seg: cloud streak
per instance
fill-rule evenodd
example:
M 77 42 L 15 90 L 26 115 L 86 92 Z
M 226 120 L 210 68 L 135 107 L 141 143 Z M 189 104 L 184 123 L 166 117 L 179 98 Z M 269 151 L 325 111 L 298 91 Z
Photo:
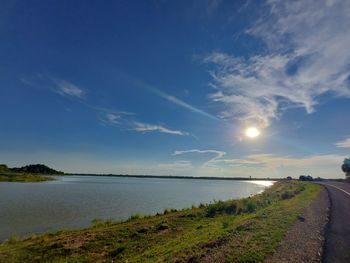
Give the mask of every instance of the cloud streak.
M 118 111 L 102 107 L 96 106 L 87 102 L 85 97 L 86 93 L 83 89 L 72 83 L 68 81 L 44 75 L 39 75 L 38 81 L 31 81 L 25 78 L 21 78 L 21 80 L 24 84 L 29 85 L 34 87 L 49 86 L 52 91 L 62 96 L 67 97 L 76 102 L 84 106 L 101 114 L 99 120 L 102 125 L 108 125 L 121 128 L 127 130 L 132 130 L 138 132 L 145 133 L 156 132 L 174 135 L 185 136 L 190 136 L 191 134 L 187 132 L 178 130 L 171 129 L 161 125 L 144 123 L 139 121 L 135 118 L 135 114 L 130 112 L 124 111 Z M 196 138 L 193 134 L 192 136 Z
M 194 153 L 203 154 L 210 153 L 215 155 L 214 157 L 204 162 L 196 169 L 196 173 L 205 176 L 211 176 L 246 177 L 252 176 L 255 177 L 264 177 L 279 178 L 289 176 L 297 177 L 301 174 L 310 174 L 315 177 L 334 178 L 338 178 L 341 174 L 340 170 L 340 166 L 344 156 L 335 154 L 321 155 L 310 155 L 301 157 L 281 156 L 277 156 L 273 154 L 256 154 L 244 156 L 243 158 L 223 158 L 227 154 L 223 151 L 213 150 L 205 150 L 191 149 L 193 150 L 175 151 L 172 155 L 180 155 Z
M 296 107 L 305 109 L 307 113 L 312 113 L 319 102 L 319 97 L 326 94 L 336 97 L 350 97 L 349 81 L 350 71 L 350 50 L 348 46 L 350 42 L 350 1 L 279 1 L 268 1 L 269 15 L 259 18 L 255 24 L 245 32 L 265 44 L 266 50 L 260 54 L 251 56 L 247 58 L 241 58 L 225 53 L 215 52 L 208 55 L 204 58 L 205 62 L 213 64 L 214 68 L 211 73 L 215 90 L 210 96 L 211 100 L 225 105 L 225 110 L 221 112 L 221 116 L 228 119 L 237 119 L 248 124 L 253 123 L 262 127 L 268 127 L 274 119 L 278 119 L 285 110 Z
M 173 130 L 163 126 L 159 125 L 150 124 L 138 122 L 135 122 L 134 121 L 132 130 L 139 132 L 145 133 L 152 132 L 157 132 L 170 134 L 175 135 L 185 136 L 191 135 L 188 133 L 183 131 L 177 130 Z
M 207 166 L 211 164 L 217 162 L 215 161 L 221 160 L 222 157 L 226 155 L 226 152 L 222 151 L 209 149 L 207 150 L 192 149 L 190 150 L 178 150 L 173 153 L 174 156 L 179 155 L 194 153 L 201 154 L 214 154 L 214 157 L 205 162 L 203 166 Z
M 120 114 L 112 113 L 106 113 L 104 118 L 101 118 L 102 123 L 107 124 L 113 125 L 117 125 L 120 124 L 122 116 Z
M 56 91 L 57 93 L 63 96 L 68 96 L 80 98 L 80 99 L 84 97 L 85 93 L 85 91 L 76 85 L 64 80 L 58 79 L 53 79 L 53 81 L 55 84 L 57 88 Z
M 132 79 L 131 82 L 135 85 L 139 87 L 143 88 L 151 92 L 168 101 L 178 106 L 195 113 L 213 120 L 221 120 L 215 116 L 208 113 L 184 101 L 157 88 L 150 85 L 144 83 L 138 80 Z
M 340 148 L 350 148 L 350 138 L 347 138 L 347 139 L 340 141 L 336 143 L 336 146 Z
M 106 112 L 100 120 L 102 124 L 118 127 L 122 129 L 134 131 L 142 133 L 147 133 L 156 132 L 168 134 L 172 135 L 185 136 L 190 136 L 190 133 L 184 131 L 171 129 L 166 127 L 162 125 L 145 123 L 137 120 L 135 118 L 131 113 L 126 114 L 122 112 Z

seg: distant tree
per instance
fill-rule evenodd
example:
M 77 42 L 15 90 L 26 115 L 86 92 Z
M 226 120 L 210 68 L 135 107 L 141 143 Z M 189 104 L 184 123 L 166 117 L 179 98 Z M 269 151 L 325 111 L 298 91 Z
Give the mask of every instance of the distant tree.
M 349 158 L 345 158 L 343 162 L 342 167 L 341 167 L 343 172 L 346 173 L 350 173 L 350 156 Z
M 350 156 L 349 158 L 345 158 L 343 162 L 342 167 L 341 167 L 343 172 L 346 174 L 346 179 L 349 183 L 350 181 Z
M 307 175 L 300 175 L 299 178 L 300 181 L 313 181 L 313 178 L 309 175 L 305 176 Z
M 285 179 L 290 180 L 292 180 L 292 178 L 293 177 L 289 176 Z
M 8 169 L 7 165 L 3 164 L 0 164 L 0 172 L 5 173 L 3 172 L 8 172 L 9 169 Z
M 59 171 L 57 171 L 45 165 L 41 164 L 32 164 L 30 165 L 24 166 L 20 168 L 11 168 L 10 170 L 14 172 L 24 173 L 41 174 L 47 174 L 51 175 L 56 174 L 63 174 L 63 172 Z

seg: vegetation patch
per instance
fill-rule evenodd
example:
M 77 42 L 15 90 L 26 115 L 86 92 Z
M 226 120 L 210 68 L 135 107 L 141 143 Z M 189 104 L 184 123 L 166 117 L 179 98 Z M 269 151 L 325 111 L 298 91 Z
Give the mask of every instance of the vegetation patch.
M 45 181 L 52 180 L 52 178 L 38 174 L 26 172 L 21 170 L 24 167 L 20 168 L 9 168 L 5 165 L 4 164 L 0 164 L 0 182 L 40 182 Z M 31 169 L 35 169 L 32 166 Z M 16 169 L 21 169 L 19 170 Z
M 133 216 L 124 222 L 98 221 L 90 228 L 76 231 L 64 231 L 53 234 L 47 234 L 21 240 L 16 239 L 2 243 L 0 247 L 0 262 L 165 262 L 261 262 L 269 255 L 273 253 L 290 226 L 302 211 L 320 192 L 320 186 L 306 182 L 285 181 L 278 182 L 261 194 L 240 200 L 218 201 L 209 204 L 176 211 L 167 210 L 162 214 L 151 216 Z

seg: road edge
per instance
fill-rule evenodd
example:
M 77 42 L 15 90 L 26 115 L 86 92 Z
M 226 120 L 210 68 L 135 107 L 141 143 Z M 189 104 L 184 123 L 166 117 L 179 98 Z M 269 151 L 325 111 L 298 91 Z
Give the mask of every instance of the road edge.
M 323 248 L 321 249 L 323 250 L 321 262 L 324 262 L 325 257 L 327 253 L 327 244 L 328 242 L 327 235 L 330 229 L 331 221 L 331 213 L 333 205 L 332 199 L 330 197 L 330 192 L 328 188 L 323 185 L 322 186 L 326 191 L 328 196 L 329 204 L 328 212 L 327 217 L 327 222 L 325 226 L 323 234 L 324 236 Z

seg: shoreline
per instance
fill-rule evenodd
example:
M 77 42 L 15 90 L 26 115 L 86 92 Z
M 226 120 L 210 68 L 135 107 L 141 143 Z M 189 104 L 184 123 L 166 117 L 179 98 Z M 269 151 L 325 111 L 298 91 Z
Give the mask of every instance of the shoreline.
M 126 220 L 134 214 L 152 216 L 161 213 L 166 210 L 179 210 L 186 209 L 203 204 L 210 204 L 216 200 L 225 201 L 233 199 L 240 199 L 260 194 L 275 183 L 275 181 L 230 181 L 226 182 L 220 181 L 180 181 L 170 181 L 166 182 L 167 179 L 150 179 L 147 183 L 146 191 L 142 194 L 147 194 L 147 189 L 152 189 L 155 187 L 169 189 L 167 197 L 175 201 L 157 201 L 157 203 L 152 203 L 152 198 L 150 199 L 144 196 L 140 205 L 130 196 L 123 194 L 113 195 L 113 204 L 106 200 L 99 202 L 102 205 L 108 204 L 109 209 L 103 209 L 95 213 L 85 213 L 84 210 L 98 209 L 98 207 L 94 202 L 96 198 L 95 194 L 105 195 L 109 195 L 110 191 L 93 190 L 93 195 L 88 194 L 84 200 L 91 205 L 79 213 L 77 213 L 74 218 L 65 215 L 69 215 L 76 209 L 80 209 L 74 200 L 74 196 L 68 195 L 68 198 L 59 198 L 60 202 L 67 202 L 68 206 L 73 207 L 63 212 L 55 212 L 61 210 L 60 206 L 53 206 L 54 208 L 42 214 L 45 220 L 41 219 L 35 220 L 32 226 L 27 226 L 26 218 L 30 215 L 28 220 L 32 220 L 31 209 L 36 209 L 36 207 L 45 207 L 51 203 L 44 200 L 39 200 L 35 198 L 29 198 L 31 206 L 20 210 L 27 210 L 20 213 L 5 204 L 1 207 L 9 211 L 2 221 L 3 223 L 1 227 L 0 242 L 4 241 L 12 237 L 23 239 L 32 235 L 38 235 L 54 231 L 83 229 L 91 226 L 93 221 L 98 220 L 105 220 L 122 221 Z M 137 191 L 134 185 L 137 179 L 106 179 L 78 177 L 71 178 L 63 176 L 58 176 L 56 179 L 42 184 L 34 185 L 27 189 L 36 189 L 35 192 L 26 190 L 26 194 L 46 193 L 46 189 L 51 186 L 57 184 L 60 186 L 52 193 L 47 193 L 46 198 L 50 200 L 52 196 L 62 195 L 60 191 L 64 191 L 62 184 L 74 182 L 74 186 L 79 189 L 84 183 L 95 182 L 94 186 L 99 186 L 101 182 L 105 187 L 111 183 L 118 185 L 111 187 L 114 192 L 123 189 L 126 183 L 129 190 Z M 12 200 L 11 195 L 14 200 L 19 200 L 12 193 L 16 193 L 16 189 L 24 189 L 21 182 L 17 186 L 13 186 L 11 193 L 6 193 L 5 188 L 7 183 L 9 187 L 11 182 L 3 182 L 4 195 L 0 195 L 5 200 Z M 11 220 L 13 214 L 21 217 L 16 226 L 12 226 Z M 113 205 L 120 199 L 126 198 L 131 198 L 127 205 L 123 204 L 117 205 Z M 176 189 L 183 192 L 184 198 L 175 199 L 177 193 Z M 217 190 L 207 191 L 203 190 L 206 186 Z M 55 219 L 44 215 L 56 213 Z M 192 190 L 191 186 L 199 186 L 198 190 Z M 201 197 L 191 196 L 193 192 L 197 193 Z M 18 202 L 12 203 L 12 207 L 18 207 Z M 141 182 L 140 187 L 147 181 L 140 179 Z M 69 192 L 81 195 L 81 192 L 75 192 L 71 190 Z M 36 212 L 36 216 L 42 215 Z M 247 190 L 241 191 L 242 188 Z M 75 184 L 78 180 L 79 184 Z M 54 223 L 49 223 L 53 220 Z
M 320 190 L 320 186 L 314 184 L 291 181 L 285 181 L 276 183 L 261 194 L 238 200 L 218 201 L 212 204 L 200 206 L 188 209 L 163 211 L 164 213 L 151 216 L 132 215 L 128 220 L 122 222 L 100 221 L 87 229 L 69 231 L 33 236 L 23 240 L 10 240 L 0 244 L 0 260 L 11 260 L 20 262 L 21 256 L 26 255 L 27 259 L 40 257 L 42 261 L 49 260 L 58 260 L 65 258 L 90 262 L 101 260 L 109 260 L 137 262 L 144 259 L 152 262 L 157 260 L 161 261 L 174 260 L 181 262 L 192 260 L 203 262 L 211 262 L 213 258 L 224 260 L 228 256 L 241 259 L 248 258 L 252 260 L 259 261 L 272 253 L 274 248 L 280 243 L 289 227 L 303 210 L 316 197 Z M 250 250 L 252 242 L 260 252 Z M 262 235 L 268 239 L 257 238 Z M 239 245 L 240 249 L 231 249 L 235 247 Z
M 286 180 L 287 181 L 289 179 L 283 178 L 258 178 L 236 177 L 215 177 L 197 176 L 199 177 L 193 176 L 182 176 L 160 175 L 139 175 L 117 174 L 95 174 L 75 173 L 66 173 L 62 175 L 57 175 L 58 176 L 82 176 L 111 177 L 132 178 L 142 178 L 169 179 L 193 179 L 214 180 L 220 180 L 253 181 L 282 181 Z

